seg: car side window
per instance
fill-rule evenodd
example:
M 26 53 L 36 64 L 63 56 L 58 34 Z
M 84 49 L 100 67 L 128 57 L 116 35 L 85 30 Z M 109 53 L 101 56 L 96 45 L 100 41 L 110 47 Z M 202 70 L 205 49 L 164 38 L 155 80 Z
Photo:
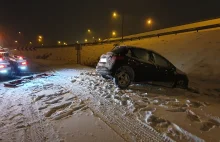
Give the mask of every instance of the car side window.
M 136 58 L 141 61 L 145 62 L 149 62 L 150 53 L 147 51 L 143 49 L 133 49 L 132 51 L 133 55 L 131 55 L 135 58 Z
M 168 68 L 170 67 L 169 61 L 168 63 L 165 59 L 158 55 L 153 53 L 154 59 L 156 65 Z

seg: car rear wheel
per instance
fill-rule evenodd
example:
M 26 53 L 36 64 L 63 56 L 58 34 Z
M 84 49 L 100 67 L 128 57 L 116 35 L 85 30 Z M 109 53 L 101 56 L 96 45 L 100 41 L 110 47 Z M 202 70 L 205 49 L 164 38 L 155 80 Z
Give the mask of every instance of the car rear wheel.
M 120 68 L 116 73 L 114 78 L 114 82 L 115 84 L 118 88 L 123 89 L 127 88 L 130 84 L 132 80 L 130 79 L 132 78 L 128 70 L 125 69 L 127 68 Z

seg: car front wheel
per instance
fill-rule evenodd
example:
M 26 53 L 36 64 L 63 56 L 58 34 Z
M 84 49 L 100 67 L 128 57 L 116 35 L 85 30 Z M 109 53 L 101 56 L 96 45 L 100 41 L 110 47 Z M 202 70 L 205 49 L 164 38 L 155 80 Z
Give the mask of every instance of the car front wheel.
M 131 81 L 131 77 L 129 73 L 126 69 L 120 68 L 122 69 L 119 69 L 116 73 L 114 78 L 114 82 L 117 87 L 121 89 L 125 89 L 126 88 L 130 85 Z
M 187 89 L 188 87 L 188 82 L 186 80 L 182 79 L 178 80 L 177 79 L 175 86 L 183 89 Z

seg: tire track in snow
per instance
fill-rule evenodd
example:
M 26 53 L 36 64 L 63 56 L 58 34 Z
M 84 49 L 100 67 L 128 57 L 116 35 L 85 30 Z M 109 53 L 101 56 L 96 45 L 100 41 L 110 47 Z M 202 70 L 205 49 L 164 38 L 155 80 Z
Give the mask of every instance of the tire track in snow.
M 173 140 L 166 136 L 164 136 L 157 132 L 151 127 L 148 125 L 144 125 L 138 121 L 136 120 L 135 116 L 126 116 L 122 115 L 125 114 L 126 110 L 123 110 L 121 106 L 116 107 L 110 102 L 102 97 L 99 96 L 95 93 L 93 93 L 94 90 L 88 88 L 88 86 L 76 85 L 77 84 L 71 85 L 67 85 L 69 81 L 67 79 L 65 80 L 61 79 L 63 83 L 62 87 L 67 88 L 74 88 L 71 92 L 72 94 L 76 94 L 82 96 L 94 96 L 91 98 L 93 102 L 87 102 L 86 104 L 94 113 L 96 115 L 111 128 L 118 134 L 127 141 L 135 141 L 139 142 L 148 141 L 160 142 L 165 141 L 173 141 Z M 83 91 L 82 93 L 82 90 L 89 90 L 89 92 Z M 100 105 L 96 105 L 97 102 L 100 102 Z

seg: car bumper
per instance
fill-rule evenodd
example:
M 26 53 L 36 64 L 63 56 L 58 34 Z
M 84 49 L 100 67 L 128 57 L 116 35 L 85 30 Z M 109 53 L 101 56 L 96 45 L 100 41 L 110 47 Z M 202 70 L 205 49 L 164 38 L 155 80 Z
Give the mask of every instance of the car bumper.
M 102 75 L 104 75 L 111 76 L 112 74 L 112 73 L 108 68 L 101 66 L 97 66 L 96 68 L 96 72 Z

